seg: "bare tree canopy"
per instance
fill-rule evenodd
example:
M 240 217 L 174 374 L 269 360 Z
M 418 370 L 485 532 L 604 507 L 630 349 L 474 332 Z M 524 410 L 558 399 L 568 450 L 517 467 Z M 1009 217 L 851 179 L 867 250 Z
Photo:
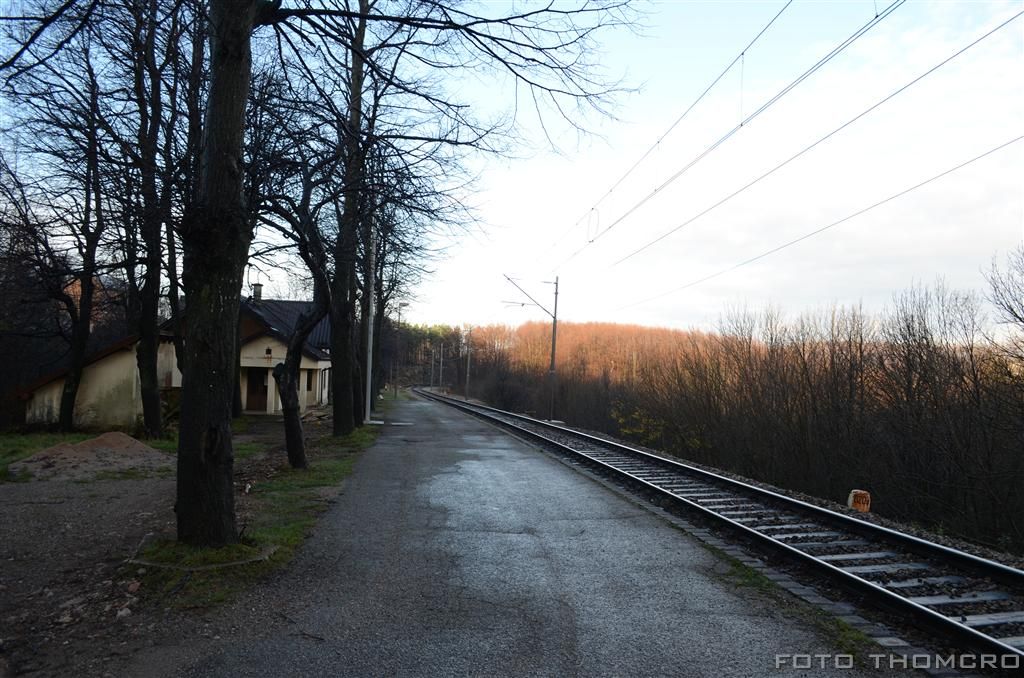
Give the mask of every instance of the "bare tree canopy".
M 238 313 L 243 271 L 257 241 L 265 253 L 291 249 L 309 272 L 315 304 L 291 337 L 289 358 L 279 371 L 282 400 L 294 425 L 297 354 L 308 326 L 327 312 L 331 319 L 335 434 L 346 434 L 358 423 L 364 386 L 380 387 L 379 351 L 367 362 L 357 349 L 382 331 L 383 313 L 371 323 L 373 304 L 385 307 L 422 269 L 426 233 L 439 228 L 458 228 L 468 215 L 461 198 L 469 179 L 463 165 L 466 150 L 499 151 L 508 148 L 522 107 L 534 113 L 542 126 L 551 115 L 581 130 L 589 112 L 605 115 L 619 87 L 597 59 L 597 40 L 606 30 L 629 26 L 634 18 L 630 0 L 569 0 L 525 6 L 421 0 L 302 0 L 288 4 L 266 0 L 177 0 L 171 5 L 150 0 L 121 3 L 108 0 L 27 1 L 24 15 L 1 17 L 8 51 L 0 56 L 5 94 L 32 103 L 21 90 L 41 78 L 61 81 L 60 60 L 73 49 L 98 51 L 109 95 L 94 98 L 97 162 L 110 169 L 107 184 L 88 190 L 110 196 L 123 274 L 137 309 L 138 362 L 147 431 L 156 436 L 162 428 L 155 368 L 161 298 L 170 310 L 182 380 L 178 459 L 178 536 L 184 542 L 215 546 L 238 540 L 233 506 L 231 416 L 238 407 Z M 512 95 L 503 111 L 479 114 L 452 83 L 472 72 L 509 82 Z M 293 427 L 288 437 L 299 446 L 302 429 Z M 178 291 L 185 292 L 187 323 Z

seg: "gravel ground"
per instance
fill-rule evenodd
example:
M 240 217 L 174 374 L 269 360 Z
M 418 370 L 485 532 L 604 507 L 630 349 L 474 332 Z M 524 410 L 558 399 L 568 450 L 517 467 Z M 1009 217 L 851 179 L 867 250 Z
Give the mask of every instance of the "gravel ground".
M 0 678 L 10 675 L 49 676 L 125 676 L 117 667 L 135 652 L 172 638 L 177 642 L 216 635 L 204 616 L 141 607 L 138 598 L 142 570 L 124 565 L 147 534 L 174 536 L 175 483 L 171 474 L 174 458 L 118 433 L 73 445 L 55 446 L 20 463 L 36 477 L 35 481 L 0 484 Z M 283 463 L 283 457 L 258 456 L 236 462 L 236 509 L 242 522 L 249 511 L 244 486 L 273 474 Z M 269 450 L 280 449 L 284 431 L 278 417 L 260 419 L 249 432 L 235 436 L 235 441 L 262 444 Z
M 174 481 L 159 478 L 136 480 L 110 480 L 89 482 L 55 481 L 0 484 L 0 510 L 4 516 L 0 530 L 0 622 L 4 655 L 12 670 L 58 674 L 77 664 L 79 654 L 105 648 L 118 652 L 124 641 L 143 632 L 140 620 L 132 615 L 138 583 L 120 571 L 123 561 L 132 555 L 145 533 L 166 531 L 173 523 Z

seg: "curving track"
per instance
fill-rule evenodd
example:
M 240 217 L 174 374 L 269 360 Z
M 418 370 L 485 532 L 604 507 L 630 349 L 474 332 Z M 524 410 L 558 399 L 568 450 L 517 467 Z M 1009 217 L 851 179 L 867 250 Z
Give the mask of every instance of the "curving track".
M 633 487 L 734 531 L 752 542 L 803 565 L 849 589 L 858 591 L 875 603 L 907 617 L 915 623 L 955 642 L 966 650 L 1014 656 L 1024 666 L 1024 571 L 813 505 L 716 474 L 540 420 L 417 390 L 418 395 L 445 403 L 501 425 Z

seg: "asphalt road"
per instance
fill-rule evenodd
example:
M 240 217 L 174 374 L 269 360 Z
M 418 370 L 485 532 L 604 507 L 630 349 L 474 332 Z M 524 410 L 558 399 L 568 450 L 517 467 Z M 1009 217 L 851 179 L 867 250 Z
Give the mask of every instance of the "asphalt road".
M 237 631 L 205 643 L 157 648 L 137 656 L 130 675 L 167 676 L 698 676 L 731 677 L 802 674 L 775 669 L 775 655 L 836 653 L 814 627 L 749 588 L 738 587 L 722 574 L 729 567 L 676 528 L 562 464 L 479 421 L 438 404 L 415 400 L 397 402 L 378 443 L 361 457 L 345 489 L 284 577 L 222 612 L 233 620 Z M 856 671 L 816 669 L 803 675 L 858 676 Z

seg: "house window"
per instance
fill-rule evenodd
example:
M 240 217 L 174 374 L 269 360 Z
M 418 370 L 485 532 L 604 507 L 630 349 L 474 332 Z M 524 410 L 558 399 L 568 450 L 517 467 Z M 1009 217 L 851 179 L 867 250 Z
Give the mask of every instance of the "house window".
M 307 370 L 306 375 L 307 376 L 306 383 L 306 391 L 312 391 L 312 380 L 313 370 Z

